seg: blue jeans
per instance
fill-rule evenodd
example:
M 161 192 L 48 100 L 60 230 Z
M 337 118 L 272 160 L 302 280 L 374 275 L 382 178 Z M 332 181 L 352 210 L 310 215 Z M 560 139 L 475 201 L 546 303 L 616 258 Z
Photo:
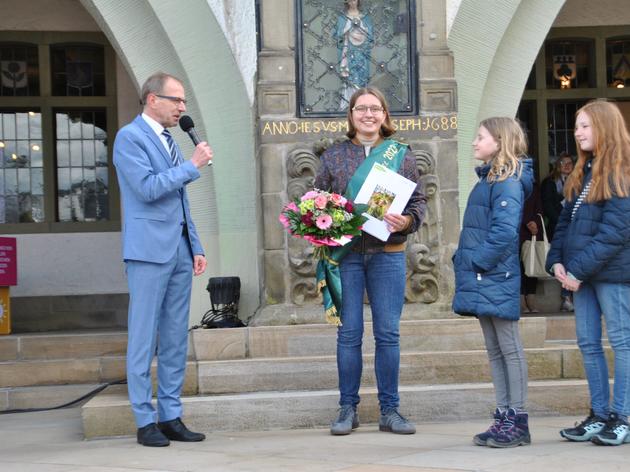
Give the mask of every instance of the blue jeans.
M 585 371 L 589 387 L 592 408 L 597 415 L 606 418 L 610 410 L 626 418 L 630 413 L 630 284 L 595 282 L 582 284 L 580 288 L 574 295 L 577 341 L 582 354 Z M 611 404 L 610 400 L 608 369 L 601 340 L 602 334 L 601 315 L 603 311 L 609 341 L 614 353 L 614 390 Z
M 404 252 L 384 253 L 364 254 L 350 253 L 342 260 L 340 267 L 343 301 L 341 318 L 342 326 L 338 328 L 337 343 L 337 360 L 340 395 L 339 405 L 356 405 L 360 402 L 359 392 L 362 370 L 362 341 L 364 329 L 363 312 L 363 298 L 366 288 L 370 302 L 376 348 L 375 353 L 375 369 L 380 407 L 382 412 L 399 406 L 398 386 L 400 357 L 399 331 L 400 319 L 404 301 L 406 264 Z

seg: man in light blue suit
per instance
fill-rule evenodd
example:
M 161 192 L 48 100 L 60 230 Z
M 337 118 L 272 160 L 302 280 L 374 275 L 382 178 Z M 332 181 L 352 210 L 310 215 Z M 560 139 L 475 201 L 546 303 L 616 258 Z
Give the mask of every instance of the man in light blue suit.
M 130 298 L 128 321 L 127 375 L 129 397 L 138 430 L 137 441 L 144 446 L 168 446 L 169 440 L 188 441 L 202 441 L 206 436 L 189 431 L 181 420 L 182 408 L 180 397 L 185 375 L 188 340 L 188 324 L 192 276 L 202 274 L 206 267 L 206 260 L 190 212 L 185 186 L 200 177 L 199 169 L 204 167 L 212 160 L 212 150 L 205 141 L 197 145 L 190 160 L 184 160 L 168 129 L 176 125 L 186 108 L 184 87 L 178 78 L 163 73 L 156 73 L 147 79 L 142 88 L 143 113 L 119 131 L 114 142 L 114 162 L 117 172 L 123 207 L 123 256 L 126 266 Z M 151 363 L 157 347 L 158 364 L 157 413 L 152 405 Z

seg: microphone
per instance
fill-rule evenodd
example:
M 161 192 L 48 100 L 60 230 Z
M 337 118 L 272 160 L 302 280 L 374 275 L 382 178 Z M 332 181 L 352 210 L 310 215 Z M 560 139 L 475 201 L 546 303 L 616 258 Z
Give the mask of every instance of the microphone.
M 194 121 L 190 116 L 184 115 L 179 119 L 180 128 L 189 135 L 194 145 L 197 146 L 201 141 L 194 127 Z M 212 161 L 208 161 L 208 166 L 212 165 Z

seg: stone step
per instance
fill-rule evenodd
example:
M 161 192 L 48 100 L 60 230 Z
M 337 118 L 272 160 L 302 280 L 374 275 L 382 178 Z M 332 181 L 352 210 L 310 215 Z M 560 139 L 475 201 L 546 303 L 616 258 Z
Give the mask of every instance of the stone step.
M 338 378 L 335 355 L 330 356 L 256 359 L 224 361 L 199 361 L 198 366 L 198 382 L 200 394 L 225 394 L 279 390 L 312 390 L 326 388 L 337 388 Z M 401 354 L 400 373 L 400 385 L 421 383 L 426 384 L 441 384 L 491 381 L 487 353 L 483 350 L 462 351 L 447 352 L 418 352 Z M 533 380 L 584 378 L 581 355 L 577 347 L 570 345 L 552 345 L 545 348 L 529 348 L 525 350 L 529 369 L 529 378 Z M 362 385 L 371 386 L 376 385 L 373 354 L 364 354 Z M 612 367 L 612 354 L 607 346 L 607 353 Z
M 562 314 L 557 314 L 545 315 L 544 317 L 546 321 L 546 340 L 571 340 L 575 342 L 576 338 L 575 325 L 575 317 L 573 313 L 564 313 Z M 532 315 L 528 315 L 527 318 Z
M 97 332 L 61 333 L 40 333 L 19 334 L 0 337 L 0 362 L 19 360 L 33 360 L 37 359 L 46 360 L 57 359 L 90 358 L 110 356 L 124 356 L 126 352 L 127 338 L 127 333 L 122 331 L 101 331 Z
M 316 388 L 334 388 L 337 383 L 336 361 L 335 354 L 325 356 L 294 357 L 280 358 L 261 358 L 221 361 L 188 361 L 184 391 L 188 394 L 234 393 L 282 389 L 293 390 Z M 125 378 L 125 358 L 112 356 L 101 358 L 0 362 L 0 385 L 6 388 L 75 384 L 105 383 Z M 490 380 L 486 350 L 470 350 L 405 352 L 401 354 L 400 378 L 401 384 L 419 382 L 444 383 L 455 383 Z M 526 348 L 531 379 L 572 378 L 582 378 L 582 366 L 580 352 L 572 342 L 548 342 L 546 348 Z M 374 353 L 365 353 L 363 384 L 374 385 Z M 156 366 L 154 361 L 153 370 L 155 375 Z
M 51 408 L 63 405 L 78 399 L 99 387 L 100 384 L 71 384 L 69 385 L 57 385 L 26 387 L 0 388 L 0 411 L 19 409 Z
M 0 384 L 3 388 L 18 387 L 29 387 L 76 384 L 102 384 L 126 378 L 126 360 L 124 356 L 110 356 L 108 357 L 77 359 L 36 360 L 0 362 Z M 197 375 L 197 363 L 189 360 L 187 364 L 184 391 L 188 394 L 196 394 L 198 390 Z M 154 380 L 156 376 L 156 363 L 154 362 L 152 368 Z
M 227 360 L 253 358 L 302 357 L 329 355 L 336 352 L 336 328 L 329 324 L 253 327 L 213 330 L 194 330 L 191 335 L 195 358 L 200 361 Z M 467 350 L 484 349 L 483 337 L 478 321 L 470 317 L 454 317 L 436 320 L 420 320 L 402 321 L 400 331 L 401 352 Z M 529 317 L 521 320 L 520 327 L 524 346 L 530 348 L 543 347 L 546 339 L 546 330 L 547 320 L 543 317 Z M 374 353 L 374 344 L 371 323 L 365 323 L 363 353 Z
M 208 433 L 214 431 L 241 431 L 327 427 L 336 415 L 338 394 L 336 390 L 270 392 L 229 395 L 200 396 L 183 398 L 184 410 L 184 420 L 191 429 Z M 400 387 L 401 412 L 420 427 L 423 422 L 489 418 L 495 403 L 494 392 L 491 383 L 474 384 L 414 385 Z M 528 397 L 528 410 L 531 416 L 556 415 L 573 415 L 581 418 L 588 412 L 589 404 L 588 388 L 585 380 L 546 380 L 529 382 Z M 120 394 L 100 394 L 82 406 L 83 431 L 86 438 L 132 435 L 136 430 L 127 398 Z M 361 389 L 361 402 L 358 413 L 363 424 L 378 422 L 378 403 L 376 389 L 370 387 Z

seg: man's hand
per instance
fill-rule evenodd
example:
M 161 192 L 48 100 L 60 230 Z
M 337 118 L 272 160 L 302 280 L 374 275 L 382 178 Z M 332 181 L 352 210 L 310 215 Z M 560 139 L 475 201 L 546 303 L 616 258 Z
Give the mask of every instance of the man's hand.
M 202 275 L 205 270 L 207 266 L 207 262 L 205 256 L 201 255 L 196 255 L 194 256 L 193 265 L 193 272 L 195 276 Z
M 208 165 L 208 163 L 212 161 L 213 156 L 213 152 L 208 143 L 204 141 L 199 143 L 195 148 L 191 161 L 197 169 Z

